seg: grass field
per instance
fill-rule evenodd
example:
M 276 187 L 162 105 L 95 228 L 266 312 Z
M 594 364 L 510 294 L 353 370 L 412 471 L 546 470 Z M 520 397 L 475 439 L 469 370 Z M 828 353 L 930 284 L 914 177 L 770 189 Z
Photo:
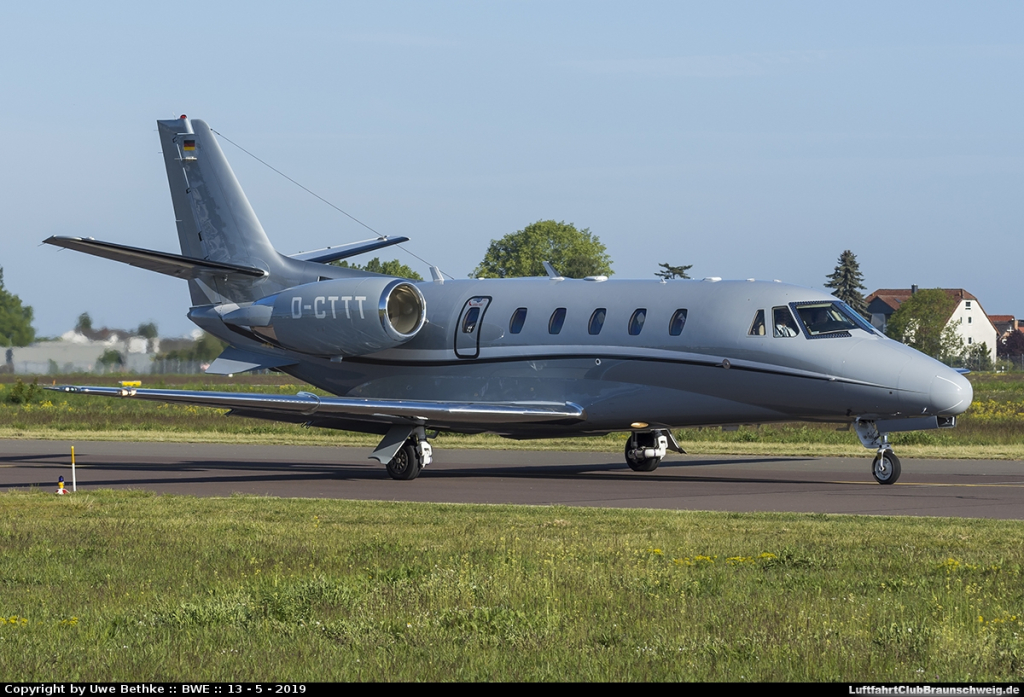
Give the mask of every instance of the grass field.
M 66 497 L 40 493 L 0 495 L 0 674 L 7 681 L 217 680 L 296 681 L 372 680 L 1019 681 L 1024 678 L 1024 532 L 1020 522 L 779 514 L 744 514 L 271 499 L 250 497 L 198 498 L 103 491 Z
M 97 439 L 280 443 L 373 446 L 377 440 L 371 436 L 251 419 L 225 418 L 222 411 L 196 407 L 35 391 L 25 403 L 11 403 L 16 384 L 14 376 L 0 375 L 0 438 Z M 891 438 L 903 457 L 933 457 L 1024 459 L 1024 373 L 970 374 L 976 400 L 954 429 L 896 434 Z M 853 431 L 837 429 L 836 424 L 781 424 L 761 427 L 743 426 L 732 432 L 715 428 L 678 430 L 677 437 L 687 451 L 697 454 L 768 454 L 866 456 Z M 144 386 L 175 389 L 268 392 L 286 394 L 313 389 L 284 375 L 198 376 L 158 376 L 144 380 Z M 618 451 L 623 448 L 624 434 L 567 440 L 516 442 L 494 436 L 467 436 L 442 434 L 436 444 L 440 447 L 559 449 Z M 80 384 L 116 384 L 117 377 L 61 376 L 61 382 Z

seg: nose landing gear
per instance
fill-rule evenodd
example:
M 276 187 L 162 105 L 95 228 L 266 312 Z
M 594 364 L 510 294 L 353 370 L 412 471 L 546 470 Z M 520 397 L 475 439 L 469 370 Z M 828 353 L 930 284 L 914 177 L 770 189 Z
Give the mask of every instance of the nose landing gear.
M 901 473 L 901 465 L 899 460 L 893 452 L 889 444 L 887 431 L 881 434 L 875 421 L 863 421 L 859 419 L 854 422 L 855 431 L 864 447 L 876 449 L 877 453 L 872 462 L 871 471 L 874 478 L 879 484 L 886 485 L 894 484 L 898 479 Z
M 895 483 L 901 474 L 901 466 L 899 460 L 890 449 L 880 449 L 873 461 L 872 466 L 872 474 L 875 480 L 880 484 L 886 485 Z

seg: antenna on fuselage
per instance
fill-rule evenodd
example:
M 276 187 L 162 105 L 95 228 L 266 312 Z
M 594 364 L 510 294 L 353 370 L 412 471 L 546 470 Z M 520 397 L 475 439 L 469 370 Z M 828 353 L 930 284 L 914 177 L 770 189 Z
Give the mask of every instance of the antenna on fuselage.
M 551 280 L 564 280 L 564 277 L 560 274 L 557 271 L 552 264 L 548 261 L 543 261 L 542 263 L 545 270 L 548 274 Z

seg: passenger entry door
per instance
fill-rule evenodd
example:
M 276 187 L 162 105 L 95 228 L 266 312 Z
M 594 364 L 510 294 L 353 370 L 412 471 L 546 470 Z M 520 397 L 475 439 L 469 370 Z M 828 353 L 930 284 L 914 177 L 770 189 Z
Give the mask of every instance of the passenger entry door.
M 481 328 L 486 310 L 492 298 L 480 296 L 469 299 L 462 310 L 456 328 L 454 342 L 456 357 L 470 359 L 478 357 Z

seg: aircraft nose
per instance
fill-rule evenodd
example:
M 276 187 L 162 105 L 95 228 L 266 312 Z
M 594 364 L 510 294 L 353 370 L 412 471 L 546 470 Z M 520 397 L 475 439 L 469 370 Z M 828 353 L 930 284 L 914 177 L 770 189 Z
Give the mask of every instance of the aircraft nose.
M 947 370 L 935 375 L 931 382 L 930 390 L 931 412 L 941 415 L 955 415 L 963 413 L 970 405 L 973 399 L 973 388 L 969 381 L 962 375 L 952 370 Z

